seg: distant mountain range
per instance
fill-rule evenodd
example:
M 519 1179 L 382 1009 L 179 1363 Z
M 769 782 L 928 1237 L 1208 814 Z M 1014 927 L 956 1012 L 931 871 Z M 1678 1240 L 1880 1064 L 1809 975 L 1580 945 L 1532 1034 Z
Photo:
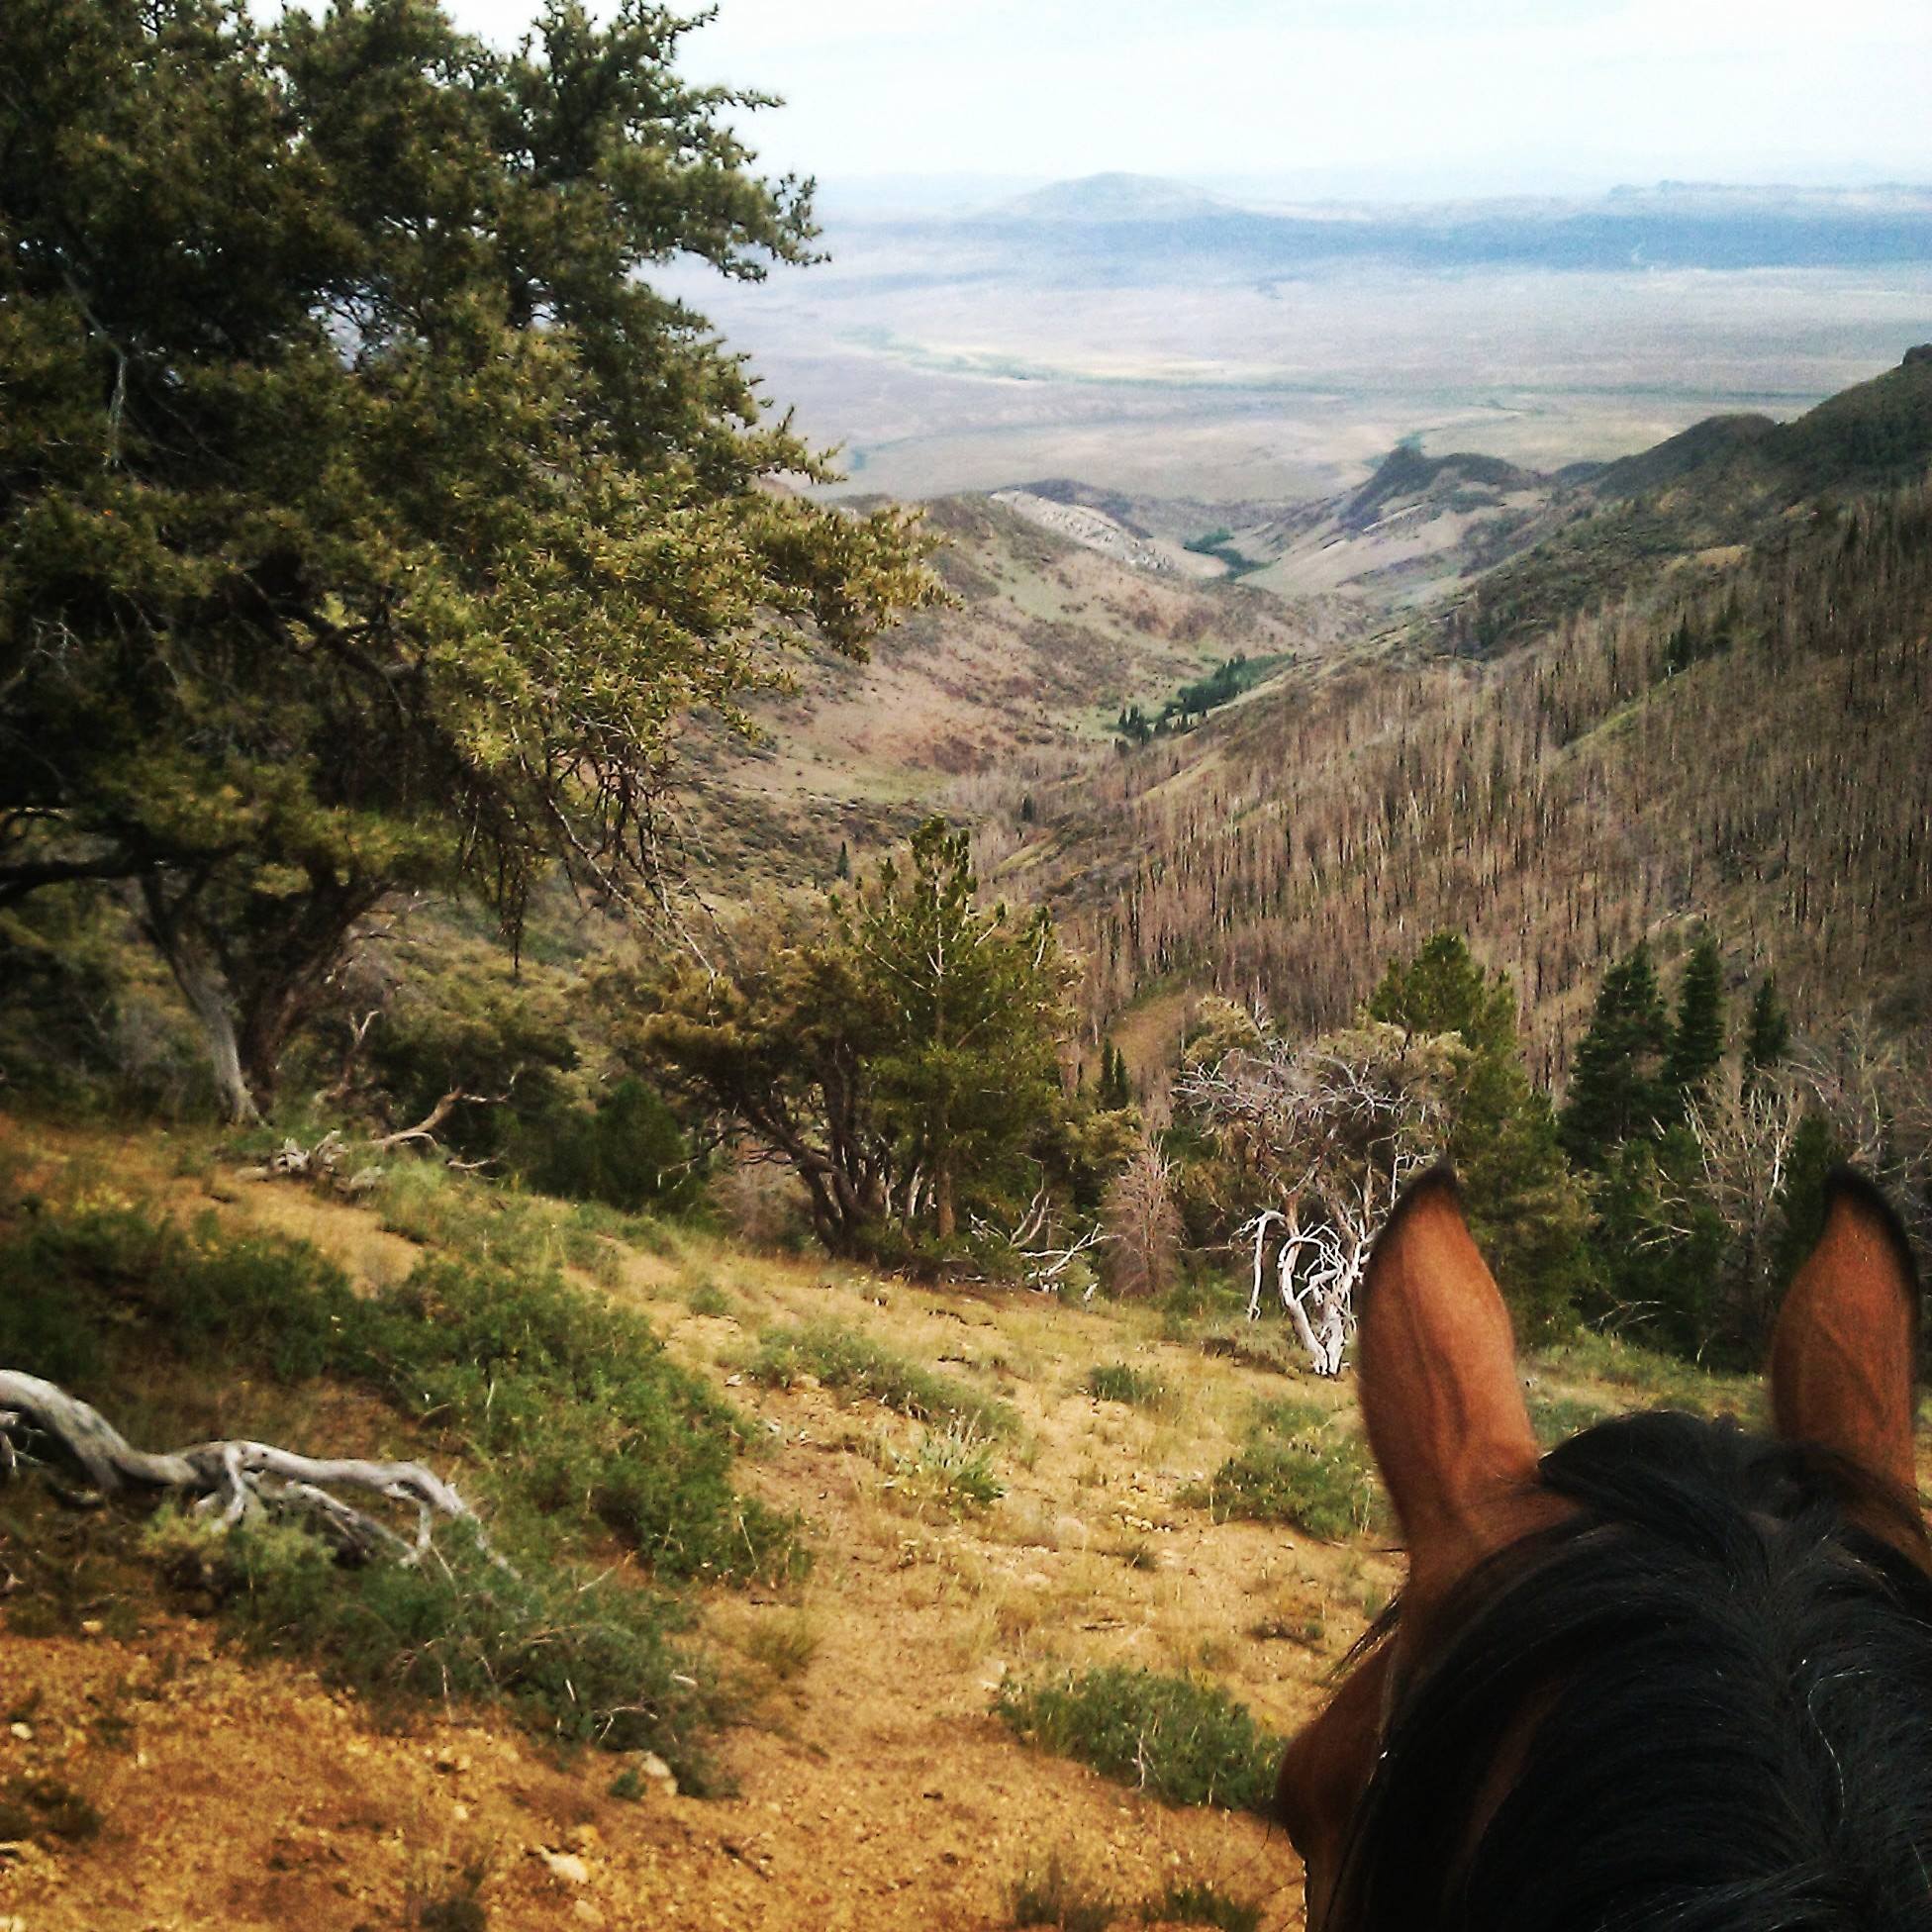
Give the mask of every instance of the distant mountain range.
M 1932 188 L 1913 184 L 1838 190 L 1667 182 L 1587 199 L 1521 198 L 1418 204 L 1242 205 L 1183 182 L 1127 173 L 1107 173 L 1048 185 L 973 215 L 915 224 L 986 241 L 1037 242 L 1050 230 L 1053 249 L 1071 268 L 1145 255 L 1238 261 L 1248 273 L 1282 272 L 1340 259 L 1384 260 L 1410 267 L 1447 268 L 1515 263 L 1553 268 L 1694 267 L 1725 269 L 1932 261 Z
M 1050 185 L 1007 200 L 988 212 L 982 220 L 1052 223 L 1182 222 L 1226 218 L 1244 213 L 1242 205 L 1171 179 L 1124 172 L 1107 172 Z

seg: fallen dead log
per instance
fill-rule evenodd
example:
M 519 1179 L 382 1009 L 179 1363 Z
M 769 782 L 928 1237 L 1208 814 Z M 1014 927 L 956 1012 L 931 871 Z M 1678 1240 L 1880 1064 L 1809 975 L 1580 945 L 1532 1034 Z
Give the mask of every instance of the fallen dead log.
M 212 1441 L 161 1454 L 138 1450 L 96 1409 L 48 1381 L 18 1371 L 0 1370 L 0 1481 L 52 1453 L 103 1497 L 138 1492 L 187 1498 L 196 1512 L 230 1529 L 255 1515 L 302 1519 L 347 1561 L 362 1562 L 385 1556 L 412 1567 L 433 1553 L 437 1522 L 464 1524 L 489 1554 L 479 1521 L 452 1486 L 419 1463 L 306 1457 L 275 1445 L 247 1440 Z M 368 1495 L 416 1512 L 415 1534 L 406 1536 L 381 1517 L 336 1494 L 342 1490 Z

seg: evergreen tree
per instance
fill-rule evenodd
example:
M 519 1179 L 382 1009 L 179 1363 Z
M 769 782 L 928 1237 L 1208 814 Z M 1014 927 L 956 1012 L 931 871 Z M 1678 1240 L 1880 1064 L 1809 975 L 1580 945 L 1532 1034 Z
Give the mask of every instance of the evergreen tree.
M 1768 973 L 1754 997 L 1749 1018 L 1744 1054 L 1744 1080 L 1747 1091 L 1754 1085 L 1758 1077 L 1781 1063 L 1788 1050 L 1790 1027 L 1788 1015 L 1777 993 L 1775 975 Z
M 1642 941 L 1605 973 L 1589 1029 L 1579 1047 L 1560 1126 L 1561 1141 L 1573 1162 L 1592 1173 L 1607 1172 L 1619 1144 L 1634 1138 L 1655 1139 L 1660 1115 L 1668 1113 L 1661 1072 L 1672 1034 L 1647 943 Z
M 557 863 L 616 904 L 646 901 L 660 846 L 654 821 L 681 716 L 703 706 L 740 720 L 742 695 L 772 679 L 783 644 L 854 653 L 893 615 L 938 594 L 903 512 L 856 516 L 767 485 L 774 475 L 827 476 L 696 313 L 649 286 L 656 267 L 699 259 L 739 280 L 814 253 L 808 185 L 759 177 L 730 124 L 762 97 L 684 82 L 674 63 L 693 19 L 635 0 L 597 20 L 579 0 L 547 0 L 522 48 L 506 54 L 459 31 L 432 0 L 343 0 L 263 22 L 243 0 L 8 0 L 0 131 L 0 906 L 79 880 L 119 880 L 200 1023 L 228 1111 L 247 1117 L 269 1098 L 285 1041 L 328 985 L 354 925 L 396 889 L 468 884 L 516 930 L 537 876 Z
M 1116 1111 L 1128 1110 L 1133 1104 L 1128 1073 L 1123 1052 L 1110 1039 L 1104 1043 L 1102 1077 L 1099 1095 L 1099 1104 L 1103 1110 Z
M 1392 964 L 1369 1003 L 1369 1016 L 1421 1034 L 1458 1036 L 1471 1051 L 1456 1080 L 1448 1151 L 1463 1181 L 1471 1226 L 1519 1321 L 1530 1329 L 1548 1329 L 1570 1320 L 1586 1285 L 1589 1267 L 1584 1198 L 1565 1162 L 1549 1101 L 1528 1079 L 1519 1050 L 1514 990 L 1505 974 L 1490 980 L 1458 934 L 1440 933 L 1429 939 L 1411 962 Z
M 1044 911 L 1021 917 L 979 903 L 966 836 L 933 818 L 915 834 L 907 862 L 888 858 L 858 894 L 753 916 L 730 935 L 732 957 L 716 971 L 678 955 L 635 988 L 613 984 L 613 1004 L 638 1009 L 641 1024 L 625 1028 L 628 1050 L 674 1089 L 727 1118 L 801 1177 L 819 1233 L 835 1252 L 877 1257 L 908 1236 L 953 1243 L 964 1211 L 1014 1218 L 1069 1139 L 1059 1056 L 1071 1025 L 1066 1004 L 1069 974 Z
M 1680 985 L 1677 1016 L 1664 1073 L 1665 1100 L 1672 1117 L 1681 1117 L 1685 1104 L 1703 1095 L 1722 1058 L 1726 1041 L 1721 960 L 1715 938 L 1707 931 L 1698 937 L 1687 962 Z
M 1825 1221 L 1826 1188 L 1830 1173 L 1845 1156 L 1829 1121 L 1822 1113 L 1806 1113 L 1793 1135 L 1780 1205 L 1780 1224 L 1774 1243 L 1774 1279 L 1782 1293 L 1822 1235 Z
M 1721 1220 L 1701 1194 L 1696 1146 L 1681 1125 L 1652 1138 L 1632 1137 L 1615 1144 L 1593 1189 L 1591 1233 L 1595 1265 L 1590 1311 L 1595 1318 L 1690 1357 L 1701 1357 L 1719 1325 L 1718 1296 L 1725 1242 Z

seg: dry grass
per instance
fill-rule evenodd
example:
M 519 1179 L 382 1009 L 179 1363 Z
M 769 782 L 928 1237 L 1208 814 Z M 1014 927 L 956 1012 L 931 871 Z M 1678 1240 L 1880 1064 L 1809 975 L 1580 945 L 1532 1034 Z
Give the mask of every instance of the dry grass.
M 803 1513 L 819 1562 L 803 1585 L 706 1602 L 706 1634 L 724 1672 L 777 1736 L 820 1739 L 830 1764 L 840 1763 L 853 1702 L 908 1730 L 909 1750 L 945 1757 L 986 1748 L 990 1701 L 1006 1683 L 1111 1667 L 1198 1678 L 1227 1691 L 1272 1732 L 1288 1733 L 1327 1696 L 1329 1672 L 1400 1582 L 1401 1561 L 1373 1540 L 1329 1547 L 1280 1525 L 1214 1521 L 1180 1500 L 1239 1450 L 1257 1404 L 1284 1397 L 1352 1418 L 1352 1388 L 1295 1380 L 1201 1351 L 1189 1324 L 1165 1334 L 1159 1310 L 1122 1306 L 1063 1307 L 1031 1296 L 947 1293 L 684 1233 L 675 1258 L 618 1243 L 614 1281 L 597 1290 L 645 1313 L 676 1360 L 724 1386 L 764 1331 L 830 1317 L 888 1354 L 1011 1407 L 1014 1422 L 991 1464 L 1004 1493 L 966 1507 L 904 1479 L 940 1423 L 845 1404 L 831 1388 L 766 1387 L 742 1376 L 726 1392 L 756 1422 L 764 1453 L 739 1465 L 741 1486 L 772 1505 Z M 163 1172 L 122 1149 L 81 1135 L 51 1153 L 73 1185 L 131 1173 L 174 1191 L 184 1213 L 208 1207 L 212 1183 L 225 1219 L 285 1229 L 297 1217 L 318 1245 L 347 1259 L 388 1242 L 366 1211 L 311 1205 L 300 1189 Z M 1589 1343 L 1525 1359 L 1536 1398 L 1618 1409 L 1665 1399 L 1717 1407 L 1749 1397 L 1751 1385 L 1705 1379 L 1630 1350 Z M 1161 1382 L 1165 1395 L 1154 1406 L 1097 1401 L 1085 1388 L 1090 1368 L 1115 1362 Z

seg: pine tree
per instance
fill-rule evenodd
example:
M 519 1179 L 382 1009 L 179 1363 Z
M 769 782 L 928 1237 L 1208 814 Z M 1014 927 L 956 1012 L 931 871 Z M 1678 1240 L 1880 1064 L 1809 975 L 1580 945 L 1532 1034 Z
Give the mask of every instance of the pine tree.
M 1823 1234 L 1828 1183 L 1831 1172 L 1844 1155 L 1829 1120 L 1814 1111 L 1801 1119 L 1791 1142 L 1780 1204 L 1782 1221 L 1774 1241 L 1774 1277 L 1782 1292 Z
M 1744 1081 L 1747 1093 L 1761 1075 L 1782 1062 L 1788 1048 L 1790 1033 L 1789 1015 L 1777 995 L 1775 975 L 1768 973 L 1759 987 L 1752 1004 L 1744 1052 Z
M 913 1239 L 950 1244 L 975 1212 L 1012 1224 L 1041 1181 L 1042 1145 L 1062 1132 L 1067 1114 L 1059 1055 L 1071 1029 L 1067 999 L 1071 977 L 1046 914 L 980 904 L 966 836 L 935 817 L 915 832 L 909 854 L 886 858 L 858 891 L 750 915 L 730 930 L 730 969 L 718 972 L 674 953 L 628 987 L 621 972 L 607 980 L 628 1056 L 685 1099 L 730 1118 L 770 1156 L 787 1161 L 806 1188 L 816 1229 L 833 1252 L 880 1258 Z
M 1686 1103 L 1704 1094 L 1710 1077 L 1721 1061 L 1725 1045 L 1724 998 L 1721 961 L 1715 938 L 1708 931 L 1699 936 L 1686 965 L 1679 992 L 1678 1013 L 1664 1075 L 1665 1100 L 1672 1117 L 1681 1117 Z
M 1660 1077 L 1672 1033 L 1646 942 L 1642 942 L 1606 972 L 1588 1032 L 1579 1047 L 1569 1092 L 1560 1119 L 1561 1142 L 1575 1164 L 1597 1174 L 1607 1171 L 1616 1148 L 1625 1140 L 1655 1138 L 1664 1098 Z
M 1463 1182 L 1471 1225 L 1518 1320 L 1529 1328 L 1549 1328 L 1570 1318 L 1588 1276 L 1585 1201 L 1564 1159 L 1548 1098 L 1531 1084 L 1519 1053 L 1514 990 L 1505 974 L 1490 980 L 1459 934 L 1441 933 L 1430 938 L 1411 962 L 1391 965 L 1368 1006 L 1369 1016 L 1422 1034 L 1459 1036 L 1471 1053 L 1457 1079 L 1448 1151 Z
M 1126 1111 L 1133 1103 L 1128 1073 L 1123 1052 L 1111 1040 L 1104 1043 L 1099 1103 L 1103 1110 L 1115 1111 Z

